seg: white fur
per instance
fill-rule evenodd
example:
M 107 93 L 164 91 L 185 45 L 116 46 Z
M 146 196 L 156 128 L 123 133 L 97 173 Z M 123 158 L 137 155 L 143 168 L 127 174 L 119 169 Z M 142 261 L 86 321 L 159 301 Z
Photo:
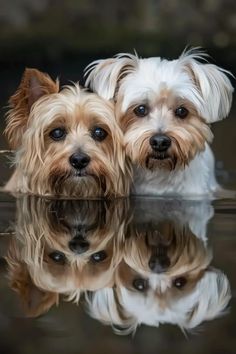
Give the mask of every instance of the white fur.
M 180 291 L 178 296 L 173 298 L 166 295 L 164 307 L 158 295 L 158 289 L 154 288 L 152 282 L 149 283 L 151 287 L 146 294 L 142 294 L 136 291 L 131 291 L 122 286 L 117 289 L 105 288 L 97 291 L 90 296 L 92 297 L 87 296 L 87 302 L 90 315 L 106 324 L 113 325 L 117 325 L 121 327 L 118 331 L 121 334 L 126 334 L 136 330 L 139 325 L 144 324 L 156 327 L 163 323 L 177 324 L 182 329 L 192 329 L 200 324 L 204 321 L 213 319 L 221 315 L 225 309 L 231 297 L 230 285 L 226 276 L 221 272 L 214 269 L 206 271 L 204 275 L 190 292 L 186 293 Z
M 132 194 L 141 195 L 169 195 L 173 196 L 178 195 L 186 195 L 190 196 L 199 195 L 203 195 L 216 192 L 219 188 L 219 186 L 215 179 L 214 168 L 214 156 L 208 144 L 206 144 L 205 150 L 194 158 L 187 167 L 169 172 L 170 171 L 162 171 L 158 170 L 154 171 L 149 171 L 135 165 L 134 176 L 134 181 Z
M 86 84 L 103 97 L 107 99 L 122 100 L 120 114 L 124 114 L 129 107 L 134 104 L 141 104 L 147 100 L 152 100 L 159 95 L 162 90 L 166 89 L 182 99 L 187 99 L 195 108 L 199 116 L 203 118 L 207 124 L 223 119 L 227 116 L 231 107 L 233 88 L 226 74 L 231 74 L 216 65 L 198 62 L 204 60 L 207 55 L 196 48 L 183 53 L 177 60 L 166 60 L 158 57 L 143 59 L 131 54 L 119 54 L 114 58 L 99 60 L 88 65 L 86 73 L 87 77 Z M 160 169 L 153 172 L 134 165 L 134 186 L 131 193 L 141 195 L 161 195 L 165 194 L 178 195 L 194 195 L 213 194 L 219 187 L 214 176 L 214 157 L 209 146 L 206 141 L 205 151 L 198 153 L 184 170 L 178 168 L 170 172 Z M 165 112 L 152 112 L 151 120 L 146 124 L 150 124 L 150 129 L 165 133 L 168 128 L 168 123 L 165 119 Z M 132 142 L 132 136 L 124 137 Z
M 219 315 L 225 308 L 231 298 L 229 283 L 227 277 L 222 273 L 218 271 L 206 271 L 203 278 L 199 281 L 194 289 L 190 293 L 177 297 L 174 299 L 166 297 L 167 305 L 166 307 L 162 307 L 157 295 L 155 295 L 155 289 L 152 289 L 150 294 L 147 296 L 143 296 L 138 293 L 133 293 L 122 287 L 121 291 L 122 297 L 122 304 L 129 313 L 136 318 L 137 324 L 144 323 L 150 325 L 157 326 L 161 323 L 168 323 L 177 324 L 182 328 L 192 329 L 204 321 L 212 319 Z M 189 315 L 194 311 L 192 316 Z

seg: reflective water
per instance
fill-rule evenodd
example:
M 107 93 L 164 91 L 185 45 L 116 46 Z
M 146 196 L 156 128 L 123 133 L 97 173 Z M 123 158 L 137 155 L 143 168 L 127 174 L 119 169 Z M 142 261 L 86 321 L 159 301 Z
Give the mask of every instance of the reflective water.
M 235 332 L 236 324 L 235 310 L 236 220 L 236 200 L 186 200 L 133 198 L 107 202 L 101 201 L 62 201 L 26 196 L 16 198 L 2 193 L 0 197 L 0 242 L 1 258 L 0 341 L 1 353 L 107 353 L 111 351 L 115 353 L 154 353 L 158 352 L 173 353 L 234 353 L 236 346 Z

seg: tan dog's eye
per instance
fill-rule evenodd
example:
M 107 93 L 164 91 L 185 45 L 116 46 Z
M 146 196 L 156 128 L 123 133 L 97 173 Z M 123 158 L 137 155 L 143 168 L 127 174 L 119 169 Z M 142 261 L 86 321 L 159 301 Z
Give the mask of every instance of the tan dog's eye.
M 60 127 L 53 129 L 49 134 L 49 135 L 53 140 L 57 141 L 64 140 L 65 137 L 67 133 L 65 128 L 61 127 Z
M 173 284 L 176 288 L 180 289 L 183 288 L 186 284 L 187 283 L 187 279 L 184 277 L 178 277 L 180 278 L 176 278 L 173 282 Z
M 101 251 L 96 253 L 95 253 L 91 255 L 91 260 L 96 263 L 104 261 L 107 257 L 107 253 L 105 251 Z
M 148 107 L 145 105 L 140 105 L 136 107 L 133 111 L 137 117 L 144 117 L 148 115 L 149 111 Z
M 93 139 L 100 142 L 104 140 L 107 136 L 108 134 L 103 128 L 99 127 L 94 127 L 91 131 L 91 135 Z
M 135 289 L 141 292 L 143 292 L 147 290 L 149 285 L 147 279 L 139 278 L 135 278 L 137 279 L 134 279 L 132 284 Z
M 175 116 L 182 119 L 186 118 L 189 112 L 185 107 L 181 106 L 177 108 L 174 113 L 175 113 Z
M 54 262 L 59 264 L 64 265 L 66 263 L 66 259 L 65 254 L 59 251 L 54 251 L 48 255 Z

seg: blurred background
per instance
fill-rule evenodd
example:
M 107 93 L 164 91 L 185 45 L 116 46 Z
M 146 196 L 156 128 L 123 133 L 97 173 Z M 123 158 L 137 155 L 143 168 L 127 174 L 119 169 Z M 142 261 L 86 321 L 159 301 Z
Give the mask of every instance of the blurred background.
M 115 0 L 0 0 L 0 80 L 1 84 L 0 97 L 1 107 L 6 106 L 8 98 L 15 90 L 25 67 L 35 67 L 51 74 L 54 78 L 58 76 L 62 84 L 72 81 L 82 80 L 83 69 L 88 63 L 97 58 L 109 57 L 119 52 L 132 52 L 135 48 L 140 56 L 161 56 L 169 58 L 174 58 L 179 55 L 186 46 L 203 46 L 211 56 L 211 61 L 231 71 L 236 74 L 236 0 L 131 0 L 127 1 Z M 229 179 L 227 173 L 236 170 L 236 164 L 232 151 L 236 151 L 236 126 L 234 114 L 234 108 L 229 119 L 216 124 L 213 129 L 215 134 L 213 148 L 217 158 L 220 177 L 228 185 L 232 184 Z M 1 111 L 2 118 L 0 124 L 1 132 L 4 127 L 4 107 Z M 6 148 L 6 143 L 1 135 L 0 148 Z

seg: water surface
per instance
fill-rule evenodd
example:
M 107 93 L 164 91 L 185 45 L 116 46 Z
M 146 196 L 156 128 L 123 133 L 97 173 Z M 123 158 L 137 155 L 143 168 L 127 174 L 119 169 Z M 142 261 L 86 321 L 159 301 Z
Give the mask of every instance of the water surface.
M 235 329 L 236 324 L 235 309 L 236 211 L 236 201 L 232 199 L 214 200 L 191 200 L 134 198 L 110 202 L 98 201 L 61 201 L 25 196 L 15 197 L 2 193 L 0 197 L 1 286 L 0 317 L 0 341 L 1 353 L 93 353 L 123 352 L 128 353 L 155 353 L 159 351 L 169 353 L 234 353 L 236 348 Z

